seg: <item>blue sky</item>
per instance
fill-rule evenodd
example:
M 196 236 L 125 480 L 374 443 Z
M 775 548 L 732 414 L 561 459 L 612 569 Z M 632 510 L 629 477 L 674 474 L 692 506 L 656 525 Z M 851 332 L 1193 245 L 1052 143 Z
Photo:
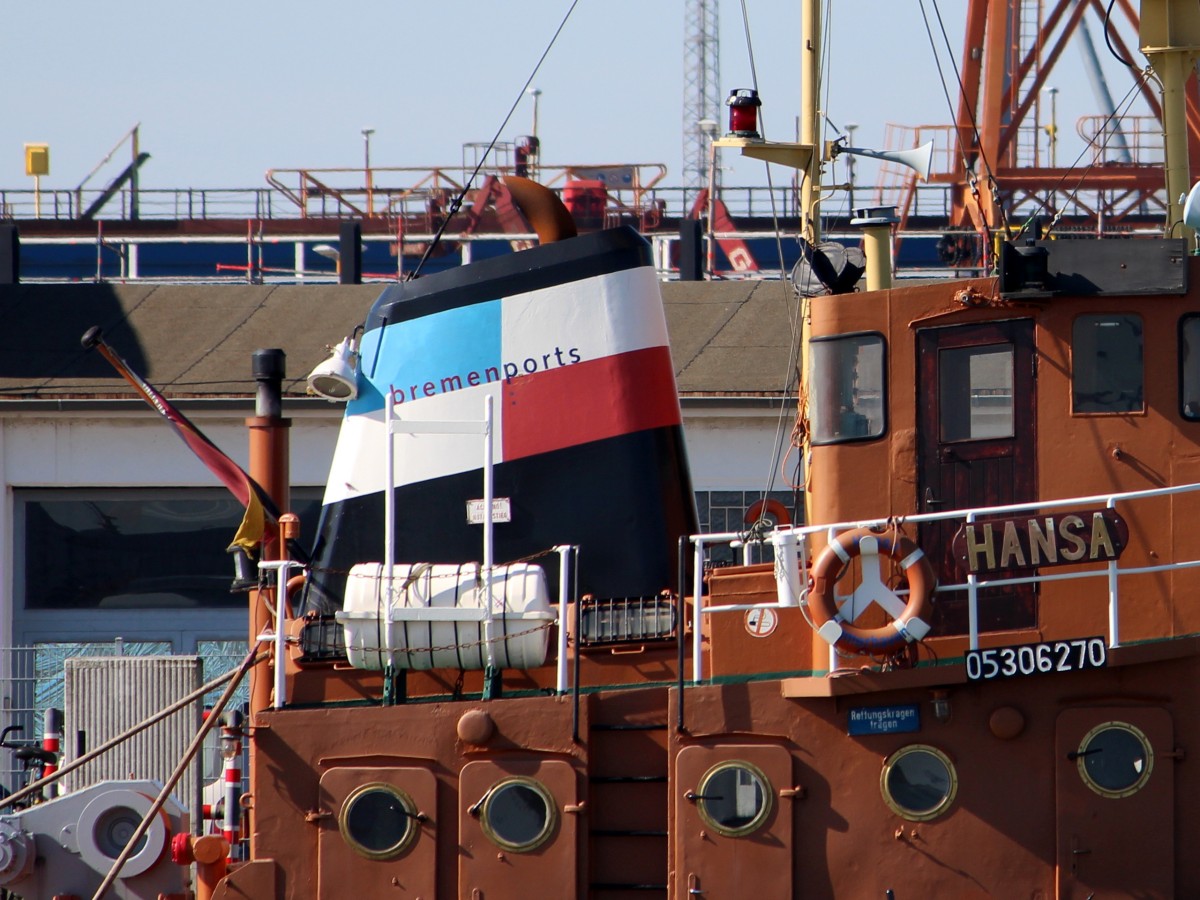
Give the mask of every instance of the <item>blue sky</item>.
M 73 189 L 133 125 L 140 122 L 141 149 L 153 157 L 141 171 L 143 188 L 261 187 L 270 168 L 357 167 L 363 163 L 363 127 L 373 128 L 371 154 L 373 166 L 459 166 L 464 142 L 486 142 L 495 134 L 569 6 L 571 0 L 391 0 L 344 0 L 340 4 L 310 0 L 214 0 L 201 4 L 164 3 L 159 0 L 47 0 L 5 4 L 0 17 L 0 54 L 11 77 L 0 107 L 0 188 L 31 187 L 24 173 L 23 143 L 46 142 L 51 148 L 51 171 L 42 188 Z M 532 85 L 540 89 L 539 128 L 545 164 L 666 163 L 669 184 L 681 184 L 684 0 L 581 0 Z M 835 0 L 827 112 L 835 124 L 858 123 L 855 144 L 880 147 L 886 124 L 947 123 L 949 115 L 917 0 Z M 790 139 L 798 109 L 799 0 L 746 0 L 767 137 Z M 721 68 L 723 92 L 752 84 L 740 3 L 722 3 Z M 1068 123 L 1094 107 L 1085 77 L 1057 78 L 1061 163 L 1079 152 Z M 966 0 L 939 0 L 955 54 L 959 52 Z M 764 184 L 762 163 L 730 161 L 725 184 Z M 525 96 L 501 136 L 508 140 L 531 130 L 532 100 Z M 1126 84 L 1113 82 L 1112 93 L 1119 99 Z M 1079 53 L 1067 52 L 1064 63 L 1075 66 Z

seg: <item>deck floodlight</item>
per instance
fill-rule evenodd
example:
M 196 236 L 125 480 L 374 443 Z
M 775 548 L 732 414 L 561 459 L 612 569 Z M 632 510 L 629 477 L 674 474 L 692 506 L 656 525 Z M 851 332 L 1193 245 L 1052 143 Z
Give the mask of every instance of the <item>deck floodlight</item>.
M 330 357 L 315 367 L 307 377 L 307 381 L 309 393 L 315 394 L 333 402 L 353 400 L 357 395 L 356 371 L 357 345 L 353 338 L 347 337 L 334 348 Z

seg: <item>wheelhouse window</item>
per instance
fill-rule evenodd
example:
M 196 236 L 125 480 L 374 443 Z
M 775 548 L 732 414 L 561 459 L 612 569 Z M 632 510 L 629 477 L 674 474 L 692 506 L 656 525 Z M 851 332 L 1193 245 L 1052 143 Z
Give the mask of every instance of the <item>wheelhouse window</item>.
M 1072 412 L 1077 413 L 1120 413 L 1142 411 L 1144 407 L 1143 325 L 1140 316 L 1120 314 L 1082 315 L 1075 320 L 1072 338 Z
M 824 444 L 877 438 L 883 435 L 886 427 L 885 414 L 886 407 L 885 348 L 883 335 L 867 333 L 815 339 L 810 344 L 810 426 L 813 444 Z
M 1180 351 L 1179 355 L 1180 377 L 1180 395 L 1181 413 L 1186 420 L 1200 420 L 1200 316 L 1193 315 L 1182 318 L 1180 325 Z

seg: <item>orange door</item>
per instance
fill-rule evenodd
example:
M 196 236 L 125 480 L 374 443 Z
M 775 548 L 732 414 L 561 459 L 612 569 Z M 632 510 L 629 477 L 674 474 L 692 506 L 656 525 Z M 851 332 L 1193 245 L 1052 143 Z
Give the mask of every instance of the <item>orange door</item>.
M 578 774 L 569 762 L 528 757 L 505 757 L 468 762 L 461 771 L 459 797 L 459 896 L 465 900 L 527 900 L 535 896 L 579 897 L 577 823 L 583 809 L 578 800 Z
M 320 808 L 325 816 L 319 820 L 318 853 L 318 897 L 322 900 L 340 900 L 347 896 L 347 885 L 353 885 L 357 898 L 382 897 L 406 900 L 436 896 L 437 821 L 436 816 L 437 779 L 429 769 L 414 767 L 338 767 L 325 772 L 320 781 Z
M 711 747 L 692 746 L 683 748 L 677 756 L 675 786 L 675 897 L 679 900 L 724 900 L 751 897 L 755 900 L 790 900 L 792 896 L 793 855 L 792 760 L 786 748 L 767 745 L 728 745 Z
M 1173 724 L 1166 709 L 1096 707 L 1064 710 L 1057 718 L 1055 747 L 1058 899 L 1073 900 L 1138 897 L 1144 900 L 1174 897 L 1174 759 Z

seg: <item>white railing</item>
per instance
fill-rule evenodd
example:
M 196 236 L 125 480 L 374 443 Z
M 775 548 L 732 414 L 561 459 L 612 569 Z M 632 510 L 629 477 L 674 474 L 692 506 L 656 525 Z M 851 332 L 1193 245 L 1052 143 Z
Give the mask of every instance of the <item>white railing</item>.
M 759 609 L 801 608 L 807 610 L 807 583 L 800 575 L 808 569 L 810 536 L 824 533 L 831 539 L 840 532 L 865 527 L 893 526 L 955 520 L 971 523 L 981 518 L 1043 511 L 1092 504 L 1103 504 L 1114 511 L 1120 503 L 1200 491 L 1200 483 L 1172 487 L 1104 494 L 921 514 L 814 525 L 778 527 L 765 540 L 774 548 L 777 600 L 772 603 L 715 605 L 705 607 L 702 589 L 707 547 L 719 544 L 742 545 L 745 558 L 748 551 L 745 531 L 695 535 L 689 537 L 693 548 L 693 575 L 697 614 L 702 615 Z M 968 637 L 971 650 L 979 647 L 978 612 L 979 590 L 987 588 L 1102 577 L 1108 580 L 1108 645 L 1112 647 L 1120 646 L 1119 578 L 1200 567 L 1200 559 L 1182 560 L 1148 566 L 1120 567 L 1118 560 L 1112 559 L 1101 568 L 1049 574 L 983 579 L 971 573 L 963 583 L 937 585 L 937 593 L 966 591 L 968 596 Z M 693 631 L 693 681 L 699 683 L 703 679 L 702 630 L 698 619 Z M 830 647 L 830 671 L 836 668 L 836 651 Z

